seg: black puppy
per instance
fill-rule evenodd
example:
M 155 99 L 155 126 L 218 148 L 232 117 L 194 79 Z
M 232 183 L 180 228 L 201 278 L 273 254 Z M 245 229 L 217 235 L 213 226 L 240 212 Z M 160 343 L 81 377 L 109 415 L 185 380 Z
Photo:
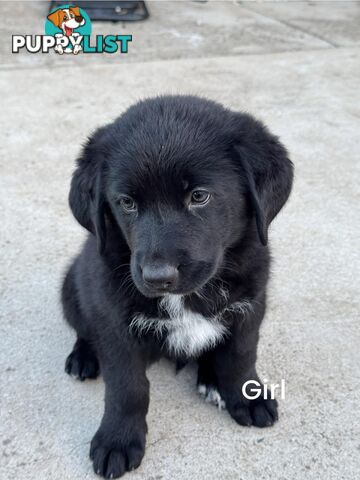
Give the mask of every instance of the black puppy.
M 90 452 L 95 472 L 108 478 L 115 478 L 139 466 L 144 454 L 149 393 L 146 365 L 163 355 L 182 361 L 194 357 L 199 363 L 198 383 L 200 391 L 228 410 L 231 416 L 241 425 L 269 426 L 277 419 L 277 401 L 262 396 L 255 400 L 247 399 L 242 385 L 249 380 L 259 380 L 255 367 L 259 328 L 265 312 L 265 301 L 270 259 L 267 245 L 267 228 L 288 198 L 292 186 L 293 167 L 283 146 L 262 124 L 247 114 L 232 112 L 211 101 L 189 96 L 166 96 L 143 101 L 130 108 L 112 124 L 100 129 L 90 138 L 79 159 L 72 181 L 69 201 L 73 214 L 80 224 L 91 232 L 80 254 L 71 265 L 64 282 L 62 296 L 65 317 L 77 333 L 77 341 L 66 363 L 66 371 L 82 380 L 96 377 L 100 368 L 106 385 L 104 417 L 92 442 Z

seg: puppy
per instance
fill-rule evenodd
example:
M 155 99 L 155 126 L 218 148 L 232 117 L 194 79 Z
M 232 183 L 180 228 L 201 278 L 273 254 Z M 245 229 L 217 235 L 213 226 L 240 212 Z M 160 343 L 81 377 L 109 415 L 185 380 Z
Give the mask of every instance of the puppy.
M 73 30 L 85 24 L 85 20 L 80 12 L 80 8 L 76 6 L 72 6 L 65 9 L 59 9 L 49 14 L 47 18 L 51 21 L 54 25 L 62 30 L 63 34 L 69 37 L 73 34 Z
M 55 26 L 62 30 L 63 34 L 56 34 L 57 37 L 63 37 L 61 36 L 72 37 L 76 37 L 80 34 L 73 31 L 79 27 L 84 25 L 86 21 L 81 14 L 79 7 L 75 6 L 69 6 L 69 8 L 59 9 L 55 11 L 48 15 L 48 20 L 52 22 Z M 59 54 L 67 53 L 71 53 L 77 54 L 81 50 L 81 46 L 76 44 L 71 50 L 71 48 L 63 49 L 62 45 L 57 45 L 56 50 Z
M 81 252 L 68 270 L 62 289 L 62 300 L 65 317 L 76 332 L 77 339 L 72 352 L 66 360 L 66 372 L 82 380 L 96 377 L 101 369 L 106 388 L 104 416 L 91 444 L 90 454 L 96 474 L 113 479 L 139 466 L 144 454 L 149 393 L 146 365 L 164 355 L 182 363 L 189 359 L 197 359 L 199 391 L 223 408 L 241 425 L 270 426 L 277 420 L 277 402 L 264 393 L 256 400 L 247 399 L 242 386 L 249 380 L 259 381 L 255 364 L 260 325 L 265 313 L 266 289 L 269 273 L 268 227 L 287 200 L 292 186 L 293 167 L 283 146 L 263 125 L 248 114 L 233 112 L 212 101 L 190 96 L 165 96 L 143 101 L 130 108 L 112 124 L 98 130 L 89 140 L 77 162 L 71 185 L 69 203 L 76 220 L 90 232 Z

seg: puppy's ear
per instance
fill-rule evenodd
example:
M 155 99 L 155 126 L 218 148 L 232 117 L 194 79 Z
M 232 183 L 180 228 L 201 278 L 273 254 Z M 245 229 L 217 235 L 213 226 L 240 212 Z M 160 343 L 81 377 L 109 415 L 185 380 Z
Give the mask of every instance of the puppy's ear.
M 258 233 L 262 244 L 266 246 L 268 239 L 268 228 L 271 222 L 281 209 L 288 198 L 291 190 L 293 178 L 293 165 L 289 158 L 286 150 L 276 137 L 272 135 L 264 125 L 246 114 L 238 114 L 236 119 L 237 129 L 234 147 L 237 163 L 240 167 L 240 173 L 245 182 L 245 187 L 248 192 L 252 209 L 255 214 Z
M 74 7 L 70 7 L 69 10 L 73 13 L 74 13 L 75 16 L 81 16 L 80 9 L 80 7 L 76 6 Z
M 48 20 L 52 22 L 56 27 L 59 27 L 61 23 L 62 17 L 62 10 L 60 9 L 57 10 L 47 16 Z
M 105 155 L 101 147 L 101 140 L 103 129 L 100 129 L 90 138 L 77 162 L 77 167 L 73 175 L 71 185 L 69 197 L 69 204 L 73 214 L 77 221 L 85 228 L 97 237 L 98 249 L 101 255 L 104 251 L 106 242 L 106 226 L 105 215 L 106 205 L 104 193 L 104 185 L 105 165 L 104 161 Z

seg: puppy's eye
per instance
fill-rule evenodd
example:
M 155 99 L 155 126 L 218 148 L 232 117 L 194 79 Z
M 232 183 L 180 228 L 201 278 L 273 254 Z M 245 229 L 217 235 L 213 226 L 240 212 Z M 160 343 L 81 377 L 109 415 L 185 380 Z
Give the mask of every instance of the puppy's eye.
M 125 196 L 121 196 L 119 200 L 120 205 L 125 212 L 128 213 L 134 212 L 137 211 L 137 207 L 136 203 L 131 197 Z
M 211 195 L 208 191 L 204 190 L 196 190 L 192 192 L 191 199 L 191 205 L 198 206 L 207 204 L 210 199 Z

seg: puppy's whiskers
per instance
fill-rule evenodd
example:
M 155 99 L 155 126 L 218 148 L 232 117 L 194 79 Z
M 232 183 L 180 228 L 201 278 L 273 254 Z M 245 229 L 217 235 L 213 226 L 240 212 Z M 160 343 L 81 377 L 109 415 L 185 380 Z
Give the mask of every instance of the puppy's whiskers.
M 119 270 L 123 267 L 130 267 L 130 263 L 128 262 L 129 263 L 125 263 L 117 266 L 113 269 L 110 271 L 113 273 Z
M 121 291 L 123 291 L 124 294 L 128 293 L 132 295 L 135 291 L 136 289 L 132 279 L 131 272 L 128 272 L 125 276 L 123 280 L 120 284 L 117 290 L 116 289 L 116 294 L 117 294 Z M 131 289 L 131 290 L 128 289 L 132 288 Z

